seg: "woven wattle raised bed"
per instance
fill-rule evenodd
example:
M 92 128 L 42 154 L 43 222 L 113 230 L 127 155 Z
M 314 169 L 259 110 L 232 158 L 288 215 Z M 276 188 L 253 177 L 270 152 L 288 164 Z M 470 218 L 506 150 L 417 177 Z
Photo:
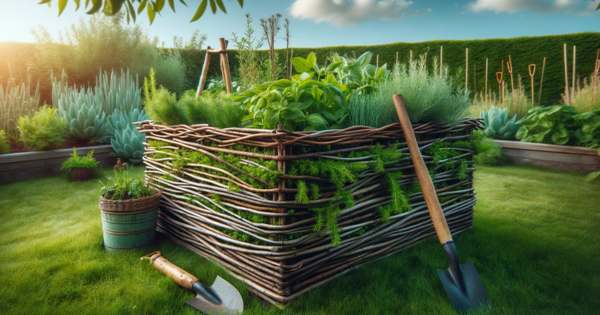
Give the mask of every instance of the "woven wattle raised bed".
M 379 128 L 356 126 L 344 129 L 313 132 L 288 132 L 282 126 L 277 130 L 266 130 L 235 128 L 221 129 L 203 125 L 163 126 L 150 121 L 138 123 L 147 140 L 144 159 L 147 181 L 163 191 L 158 226 L 159 231 L 207 259 L 215 260 L 248 285 L 251 291 L 271 303 L 284 304 L 352 267 L 389 255 L 435 235 L 421 192 L 413 193 L 408 197 L 412 210 L 391 216 L 388 222 L 383 223 L 377 207 L 390 203 L 390 194 L 383 183 L 386 173 L 402 171 L 401 185 L 414 185 L 417 181 L 399 123 Z M 385 172 L 365 171 L 359 175 L 356 182 L 346 184 L 344 188 L 354 195 L 356 205 L 341 209 L 337 221 L 341 243 L 337 246 L 332 245 L 331 232 L 326 227 L 314 232 L 316 217 L 311 208 L 327 206 L 335 193 L 327 190 L 328 178 L 288 174 L 292 161 L 302 159 L 318 160 L 327 159 L 352 163 L 367 163 L 372 156 L 348 157 L 350 152 L 368 150 L 371 146 L 391 147 L 392 142 L 405 156 L 400 161 L 385 165 Z M 433 157 L 423 154 L 429 169 L 440 169 L 433 177 L 441 204 L 452 233 L 457 233 L 472 227 L 474 206 L 476 199 L 472 183 L 472 149 L 457 148 L 459 155 L 434 165 Z M 452 127 L 433 123 L 414 124 L 421 151 L 441 142 L 452 143 L 470 139 L 473 129 L 479 128 L 479 119 L 466 119 L 460 124 Z M 260 162 L 277 161 L 278 184 L 273 185 L 228 162 L 225 158 L 234 159 L 246 167 L 266 168 Z M 322 183 L 320 198 L 303 203 L 294 200 L 298 189 L 288 184 L 297 180 Z M 181 165 L 182 160 L 178 153 L 190 151 L 220 163 L 226 170 L 203 164 L 191 163 Z M 223 231 L 246 233 L 261 242 L 247 242 L 236 239 Z M 270 220 L 266 223 L 256 223 L 241 216 L 242 212 L 262 215 Z M 459 179 L 457 168 L 447 166 L 468 164 L 466 178 Z M 249 149 L 256 148 L 272 150 L 272 155 L 240 150 L 240 145 Z M 256 179 L 254 187 L 240 179 L 240 174 Z M 158 147 L 154 141 L 163 142 Z M 306 148 L 314 151 L 306 154 Z

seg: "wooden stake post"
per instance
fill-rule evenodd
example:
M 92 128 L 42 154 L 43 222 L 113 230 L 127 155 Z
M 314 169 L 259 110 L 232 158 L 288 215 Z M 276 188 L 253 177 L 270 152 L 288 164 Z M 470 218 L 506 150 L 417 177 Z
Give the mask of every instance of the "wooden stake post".
M 543 63 L 542 72 L 541 74 L 540 87 L 538 95 L 538 106 L 540 106 L 541 97 L 542 91 L 543 78 L 545 67 L 546 56 L 545 58 L 544 56 Z
M 576 46 L 573 46 L 573 53 L 572 72 L 572 80 L 571 93 L 571 97 L 574 97 L 575 91 L 575 85 L 576 67 Z
M 465 77 L 465 89 L 468 89 L 468 48 L 466 48 L 466 60 Z
M 440 77 L 442 77 L 443 71 L 443 46 L 440 46 Z
M 511 78 L 512 97 L 512 102 L 514 106 L 515 104 L 515 99 L 514 88 L 513 69 L 512 64 L 511 57 L 509 54 L 509 60 L 507 63 L 507 70 L 509 71 Z
M 570 105 L 570 99 L 568 81 L 568 75 L 567 56 L 567 47 L 565 42 L 564 47 L 564 59 L 565 79 L 565 89 L 567 105 Z
M 228 60 L 227 49 L 228 41 L 223 38 L 219 38 L 221 50 L 214 50 L 209 46 L 207 46 L 206 55 L 202 70 L 202 72 L 197 90 L 196 97 L 198 97 L 202 94 L 206 80 L 212 54 L 220 54 L 220 65 L 224 83 L 225 83 L 228 95 L 233 93 L 230 73 L 230 69 Z
M 488 100 L 488 58 L 486 58 L 486 62 L 485 79 L 485 101 L 487 104 Z
M 529 67 L 529 74 L 531 78 L 531 89 L 532 95 L 531 93 L 532 101 L 532 108 L 534 105 L 534 77 L 536 68 L 536 64 L 531 64 L 527 67 Z
M 502 88 L 503 86 L 502 82 L 503 78 L 503 72 L 496 72 L 496 78 L 499 85 L 499 97 L 503 99 L 502 100 L 503 105 L 504 105 L 504 101 Z
M 591 104 L 591 108 L 589 109 L 593 110 L 594 102 L 595 101 L 596 89 L 598 73 L 600 69 L 600 60 L 597 59 L 596 62 L 595 66 L 595 70 L 593 74 L 593 92 Z

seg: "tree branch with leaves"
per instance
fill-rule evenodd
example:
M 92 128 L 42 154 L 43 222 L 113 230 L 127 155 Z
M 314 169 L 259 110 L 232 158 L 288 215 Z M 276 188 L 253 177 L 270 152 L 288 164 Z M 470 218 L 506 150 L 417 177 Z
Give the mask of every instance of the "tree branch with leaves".
M 106 15 L 111 16 L 119 12 L 124 9 L 127 14 L 127 23 L 131 20 L 135 23 L 137 17 L 145 10 L 146 10 L 150 24 L 152 24 L 157 13 L 159 14 L 164 8 L 167 2 L 174 13 L 176 12 L 175 5 L 175 0 L 58 0 L 58 6 L 59 16 L 63 13 L 68 3 L 73 2 L 76 6 L 75 11 L 79 10 L 83 2 L 83 9 L 87 10 L 86 13 L 91 15 L 97 13 L 102 12 Z M 190 22 L 196 21 L 202 17 L 209 5 L 213 14 L 216 14 L 217 8 L 226 14 L 226 9 L 223 0 L 202 0 Z M 53 0 L 43 0 L 37 4 L 46 4 L 50 7 Z M 236 0 L 242 8 L 244 0 Z M 185 0 L 179 0 L 180 3 L 187 7 Z M 137 9 L 134 7 L 137 3 Z

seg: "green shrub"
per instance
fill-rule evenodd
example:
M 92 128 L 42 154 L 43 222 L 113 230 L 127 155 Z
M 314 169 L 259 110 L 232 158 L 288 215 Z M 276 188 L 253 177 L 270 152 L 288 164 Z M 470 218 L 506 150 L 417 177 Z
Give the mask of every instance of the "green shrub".
M 141 177 L 136 179 L 131 178 L 129 174 L 129 168 L 127 163 L 122 163 L 119 158 L 117 164 L 114 168 L 115 173 L 114 177 L 108 176 L 107 177 L 109 181 L 105 184 L 101 181 L 103 185 L 101 189 L 101 196 L 110 200 L 119 200 L 138 199 L 147 196 L 153 195 L 157 192 L 146 184 Z
M 518 130 L 516 138 L 524 142 L 532 142 L 562 145 L 574 144 L 576 139 L 573 134 L 577 128 L 577 122 L 574 117 L 578 114 L 574 107 L 566 105 L 554 105 L 556 106 L 539 107 L 535 107 L 529 110 L 529 114 L 517 123 L 522 126 Z
M 58 117 L 57 110 L 46 105 L 41 108 L 32 116 L 20 116 L 17 127 L 20 135 L 20 139 L 23 143 L 26 149 L 30 151 L 43 150 L 47 150 L 57 148 L 63 142 L 68 130 L 68 126 L 64 118 Z
M 75 147 L 71 157 L 64 161 L 61 168 L 63 170 L 70 170 L 74 168 L 95 168 L 99 162 L 93 157 L 93 149 L 84 156 L 79 156 Z
M 8 80 L 5 90 L 0 83 L 0 130 L 4 130 L 9 137 L 16 141 L 18 138 L 17 124 L 19 117 L 32 114 L 39 108 L 40 93 L 39 82 L 33 95 L 31 93 L 30 77 L 28 77 L 26 82 L 20 84 L 15 84 L 15 79 L 11 78 Z
M 375 127 L 379 127 L 398 122 L 398 118 L 392 98 L 396 94 L 402 94 L 410 118 L 413 123 L 427 122 L 431 121 L 449 124 L 457 124 L 465 116 L 470 105 L 469 92 L 454 85 L 446 67 L 443 76 L 440 76 L 436 61 L 431 72 L 426 69 L 423 56 L 417 61 L 409 62 L 408 66 L 404 64 L 396 65 L 391 74 L 385 81 L 378 85 L 374 94 L 354 96 L 350 98 L 348 109 L 352 125 L 361 125 Z
M 501 165 L 506 162 L 506 158 L 503 153 L 502 147 L 491 139 L 486 137 L 482 131 L 474 131 L 474 134 L 476 134 L 477 139 L 474 146 L 475 151 L 475 155 L 473 156 L 475 163 L 483 165 Z
M 123 21 L 123 14 L 119 13 L 111 17 L 99 15 L 94 15 L 73 25 L 56 40 L 43 27 L 34 32 L 37 50 L 32 61 L 33 66 L 42 82 L 42 89 L 50 90 L 52 83 L 47 81 L 51 71 L 58 73 L 64 69 L 69 76 L 70 84 L 83 85 L 93 84 L 100 69 L 111 69 L 118 71 L 125 69 L 130 69 L 132 75 L 143 77 L 149 73 L 151 67 L 157 68 L 157 80 L 166 87 L 178 92 L 183 90 L 185 79 L 185 64 L 177 52 L 173 53 L 160 49 L 158 39 L 151 39 L 143 30 L 140 25 L 130 26 Z
M 10 152 L 10 147 L 4 130 L 0 130 L 0 154 L 5 154 Z

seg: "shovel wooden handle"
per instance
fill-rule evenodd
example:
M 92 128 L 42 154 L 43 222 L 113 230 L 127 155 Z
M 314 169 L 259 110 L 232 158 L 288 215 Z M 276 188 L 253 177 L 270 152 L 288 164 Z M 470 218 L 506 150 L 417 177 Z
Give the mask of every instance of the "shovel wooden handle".
M 149 259 L 154 267 L 162 272 L 171 278 L 175 281 L 181 286 L 191 291 L 193 286 L 198 280 L 196 277 L 192 275 L 180 268 L 161 256 L 161 251 L 157 251 L 144 256 L 140 259 Z
M 437 235 L 441 244 L 452 241 L 452 237 L 443 213 L 433 184 L 420 152 L 412 126 L 401 94 L 395 94 L 393 99 L 401 126 L 412 160 L 417 177 L 431 218 Z

